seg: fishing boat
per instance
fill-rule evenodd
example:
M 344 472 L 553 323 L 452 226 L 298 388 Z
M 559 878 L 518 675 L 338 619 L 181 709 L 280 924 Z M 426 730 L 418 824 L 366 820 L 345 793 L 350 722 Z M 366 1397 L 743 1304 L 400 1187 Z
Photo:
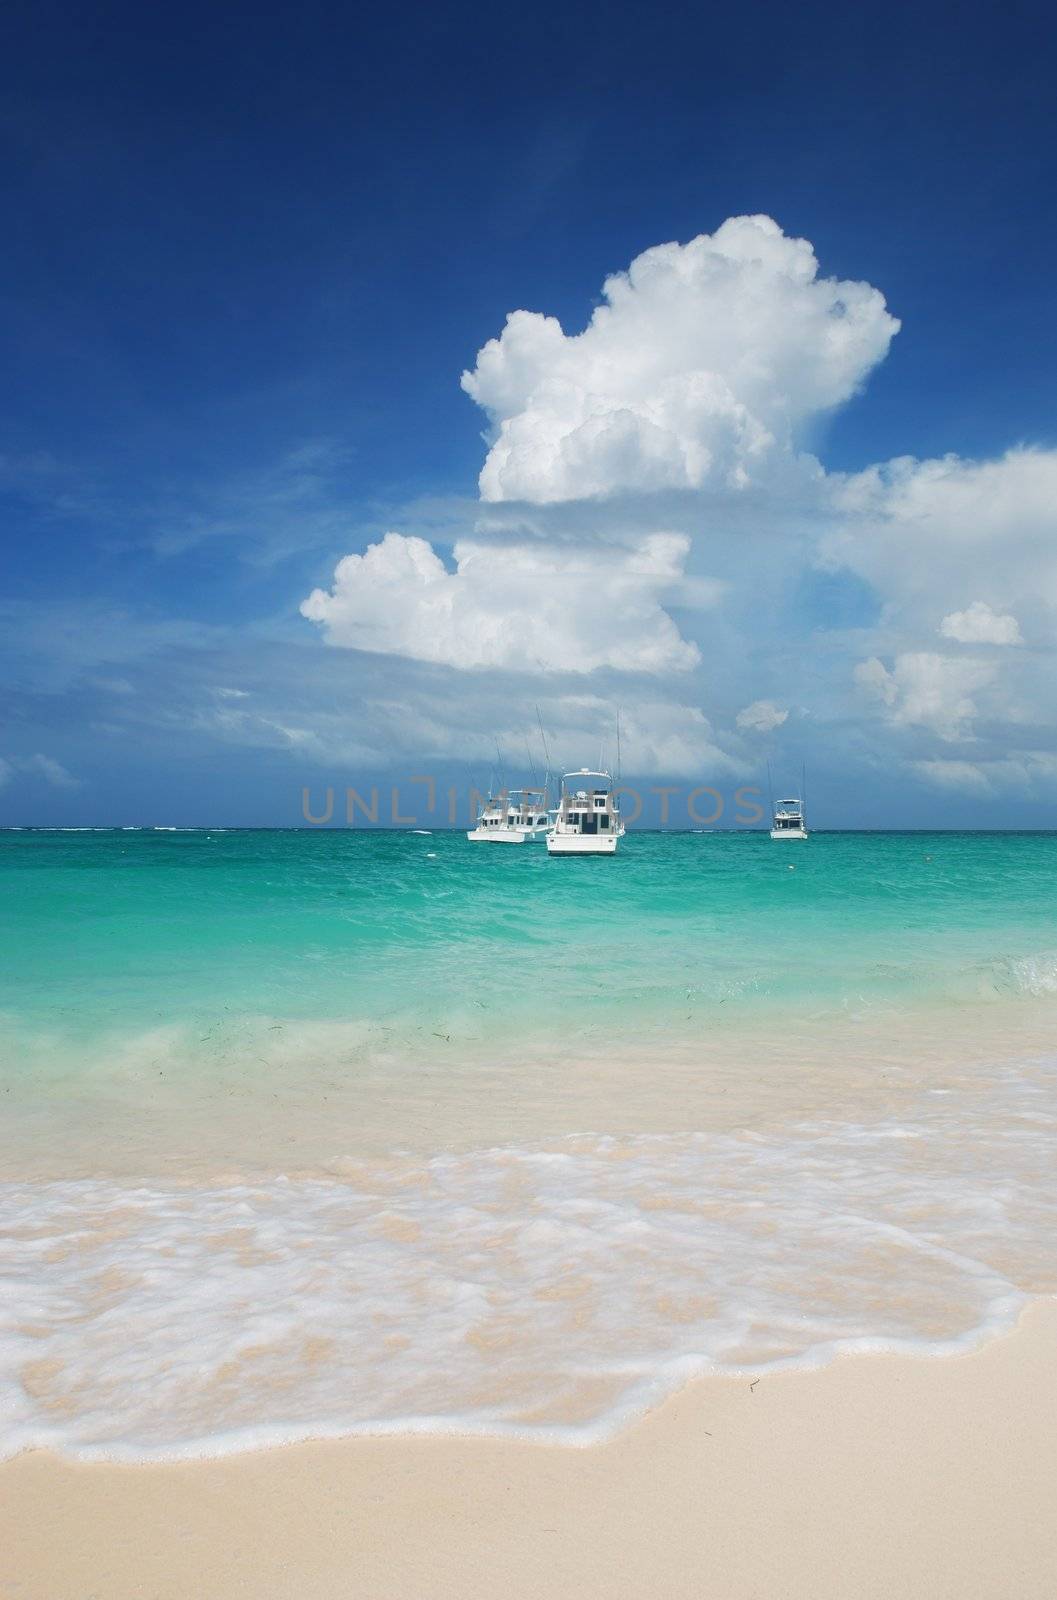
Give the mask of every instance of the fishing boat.
M 619 840 L 625 830 L 612 790 L 613 780 L 609 771 L 581 769 L 563 775 L 560 803 L 547 836 L 548 855 L 614 854 Z
M 773 806 L 772 825 L 770 834 L 771 840 L 806 840 L 808 836 L 805 820 L 803 802 L 799 797 L 778 800 Z
M 546 790 L 536 789 L 511 789 L 489 797 L 480 807 L 474 827 L 466 833 L 469 841 L 519 844 L 543 840 L 548 834 L 549 821 Z

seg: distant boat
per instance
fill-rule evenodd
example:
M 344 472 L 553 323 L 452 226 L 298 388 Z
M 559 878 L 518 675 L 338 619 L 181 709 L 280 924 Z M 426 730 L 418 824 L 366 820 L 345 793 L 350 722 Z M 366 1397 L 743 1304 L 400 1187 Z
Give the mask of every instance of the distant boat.
M 560 802 L 547 838 L 548 855 L 597 854 L 614 854 L 620 837 L 625 833 L 624 825 L 612 795 L 612 776 L 608 771 L 581 770 L 564 774 Z
M 487 842 L 517 844 L 542 840 L 547 837 L 549 822 L 546 791 L 540 790 L 512 789 L 489 797 L 480 808 L 474 828 L 468 831 L 467 838 L 473 842 Z
M 802 800 L 798 797 L 776 801 L 774 806 L 770 836 L 772 840 L 806 840 L 808 837 Z

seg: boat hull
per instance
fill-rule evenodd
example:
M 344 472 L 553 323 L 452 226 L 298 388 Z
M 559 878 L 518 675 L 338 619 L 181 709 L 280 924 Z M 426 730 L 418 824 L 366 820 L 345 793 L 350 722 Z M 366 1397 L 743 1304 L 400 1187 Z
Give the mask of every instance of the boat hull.
M 493 828 L 483 829 L 477 828 L 467 832 L 467 839 L 472 842 L 508 844 L 522 844 L 528 842 L 542 842 L 547 836 L 543 830 L 528 830 L 512 828 Z
M 614 834 L 604 835 L 563 834 L 552 831 L 547 837 L 547 849 L 549 855 L 615 855 L 618 836 Z
M 783 830 L 771 829 L 770 836 L 772 840 L 806 840 L 808 836 L 806 829 L 793 829 Z

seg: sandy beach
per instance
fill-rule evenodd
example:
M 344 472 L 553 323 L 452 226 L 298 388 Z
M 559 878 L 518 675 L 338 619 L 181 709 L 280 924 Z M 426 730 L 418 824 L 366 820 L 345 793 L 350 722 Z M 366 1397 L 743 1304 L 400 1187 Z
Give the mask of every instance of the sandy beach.
M 297 1446 L 220 1461 L 139 1467 L 73 1465 L 42 1453 L 28 1453 L 0 1468 L 0 1592 L 22 1600 L 225 1599 L 230 1596 L 428 1600 L 500 1593 L 512 1600 L 560 1596 L 572 1600 L 874 1600 L 1043 1600 L 1057 1589 L 1057 1304 L 1045 1299 L 1029 1306 L 1015 1332 L 962 1357 L 846 1356 L 817 1371 L 699 1380 L 609 1444 L 582 1449 L 458 1438 L 371 1439 Z

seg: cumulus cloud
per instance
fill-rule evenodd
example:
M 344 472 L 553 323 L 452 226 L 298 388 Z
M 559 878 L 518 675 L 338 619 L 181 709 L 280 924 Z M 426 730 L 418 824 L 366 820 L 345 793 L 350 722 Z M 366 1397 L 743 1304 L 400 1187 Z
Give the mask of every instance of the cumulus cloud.
M 878 643 L 884 653 L 903 660 L 904 683 L 883 681 L 876 667 L 859 669 L 859 682 L 873 688 L 874 702 L 889 726 L 927 729 L 945 741 L 971 735 L 976 716 L 985 717 L 995 753 L 1020 763 L 1008 776 L 1016 787 L 1019 772 L 1039 770 L 1021 746 L 1025 728 L 1040 733 L 1057 722 L 1057 677 L 1053 662 L 1041 667 L 1044 653 L 1057 650 L 1057 451 L 1019 448 L 987 462 L 951 456 L 935 460 L 900 459 L 851 476 L 831 479 L 831 507 L 838 521 L 819 539 L 823 559 L 868 580 L 884 615 Z M 986 661 L 936 653 L 937 634 L 951 646 L 991 647 Z M 1035 649 L 1030 658 L 1017 647 L 1024 643 L 1023 623 Z M 938 594 L 952 607 L 936 623 Z M 981 592 L 1002 596 L 1000 608 L 980 598 Z M 987 781 L 996 788 L 1001 775 L 992 769 Z
M 928 652 L 907 652 L 897 656 L 890 670 L 877 656 L 859 663 L 854 670 L 855 681 L 866 694 L 883 708 L 887 721 L 896 726 L 925 728 L 946 743 L 971 737 L 978 707 L 971 695 L 992 683 L 996 672 L 989 664 L 969 659 L 951 658 Z
M 789 681 L 842 771 L 864 750 L 933 789 L 948 784 L 974 794 L 1037 793 L 1057 724 L 1057 599 L 1057 451 L 1019 447 L 992 461 L 902 458 L 851 473 L 829 473 L 808 453 L 816 420 L 851 397 L 886 353 L 898 325 L 875 288 L 825 277 L 810 245 L 764 217 L 738 217 L 686 244 L 659 244 L 606 281 L 602 302 L 581 332 L 567 333 L 554 317 L 516 310 L 462 381 L 491 422 L 479 504 L 408 516 L 406 525 L 338 563 L 332 584 L 314 591 L 300 608 L 329 643 L 355 650 L 361 742 L 319 716 L 212 697 L 210 713 L 234 736 L 311 751 L 340 748 L 385 752 L 399 738 L 426 752 L 472 750 L 496 727 L 530 722 L 512 674 L 536 673 L 532 696 L 563 707 L 572 765 L 593 749 L 618 700 L 626 708 L 626 761 L 642 770 L 690 773 L 728 762 L 723 731 L 764 738 L 787 722 L 789 710 L 762 695 Z M 443 675 L 458 716 L 415 673 Z M 706 715 L 715 705 L 728 708 L 716 733 Z M 492 668 L 507 687 L 491 699 Z
M 999 594 L 1018 616 L 1041 611 L 1040 625 L 1052 640 L 1057 622 L 1057 450 L 1015 449 L 992 461 L 971 461 L 955 456 L 926 460 L 904 457 L 849 476 L 832 476 L 832 510 L 838 524 L 822 537 L 822 550 L 833 564 L 844 564 L 869 580 L 906 621 L 926 626 L 926 618 L 934 618 L 937 592 L 972 613 L 981 591 Z
M 771 732 L 785 723 L 789 714 L 788 710 L 780 708 L 769 700 L 757 700 L 736 713 L 736 724 L 740 729 L 766 733 Z
M 456 571 L 450 572 L 428 541 L 391 532 L 361 555 L 348 555 L 337 564 L 331 590 L 316 589 L 301 605 L 302 615 L 323 627 L 328 643 L 360 650 L 401 655 L 458 667 L 583 673 L 606 667 L 649 674 L 690 669 L 701 659 L 697 646 L 684 640 L 659 598 L 682 578 L 689 542 L 683 535 L 656 533 L 624 546 L 516 545 L 459 540 L 453 548 Z
M 985 601 L 975 601 L 964 611 L 951 613 L 942 619 L 939 631 L 942 636 L 961 643 L 1007 645 L 1021 645 L 1023 640 L 1017 620 L 1013 615 L 996 613 Z
M 883 356 L 898 325 L 878 292 L 867 284 L 823 278 L 810 244 L 788 236 L 768 217 L 731 218 L 711 235 L 649 249 L 605 283 L 605 299 L 582 333 L 567 336 L 555 319 L 527 312 L 512 313 L 502 334 L 485 346 L 462 384 L 491 417 L 496 433 L 480 480 L 484 503 L 515 501 L 547 526 L 489 529 L 484 515 L 474 533 L 456 537 L 450 563 L 430 540 L 396 532 L 338 562 L 331 587 L 316 589 L 300 606 L 331 644 L 462 668 L 589 672 L 607 668 L 653 675 L 694 669 L 703 659 L 697 641 L 685 637 L 669 612 L 718 613 L 734 587 L 731 579 L 687 568 L 690 533 L 654 531 L 665 522 L 650 500 L 708 489 L 723 501 L 800 469 L 799 433 L 806 422 L 846 400 Z M 572 503 L 607 498 L 606 525 L 586 525 Z M 819 464 L 806 457 L 805 483 L 821 479 Z M 677 528 L 701 521 L 686 504 Z
M 899 324 L 887 311 L 881 294 L 866 283 L 823 278 L 810 243 L 787 235 L 766 215 L 730 218 L 714 234 L 649 248 L 603 285 L 603 300 L 583 332 L 569 336 L 555 317 L 522 310 L 510 314 L 501 335 L 485 344 L 462 386 L 490 416 L 495 435 L 479 481 L 483 500 L 558 501 L 608 495 L 620 490 L 743 488 L 792 458 L 803 423 L 849 399 L 886 352 Z

